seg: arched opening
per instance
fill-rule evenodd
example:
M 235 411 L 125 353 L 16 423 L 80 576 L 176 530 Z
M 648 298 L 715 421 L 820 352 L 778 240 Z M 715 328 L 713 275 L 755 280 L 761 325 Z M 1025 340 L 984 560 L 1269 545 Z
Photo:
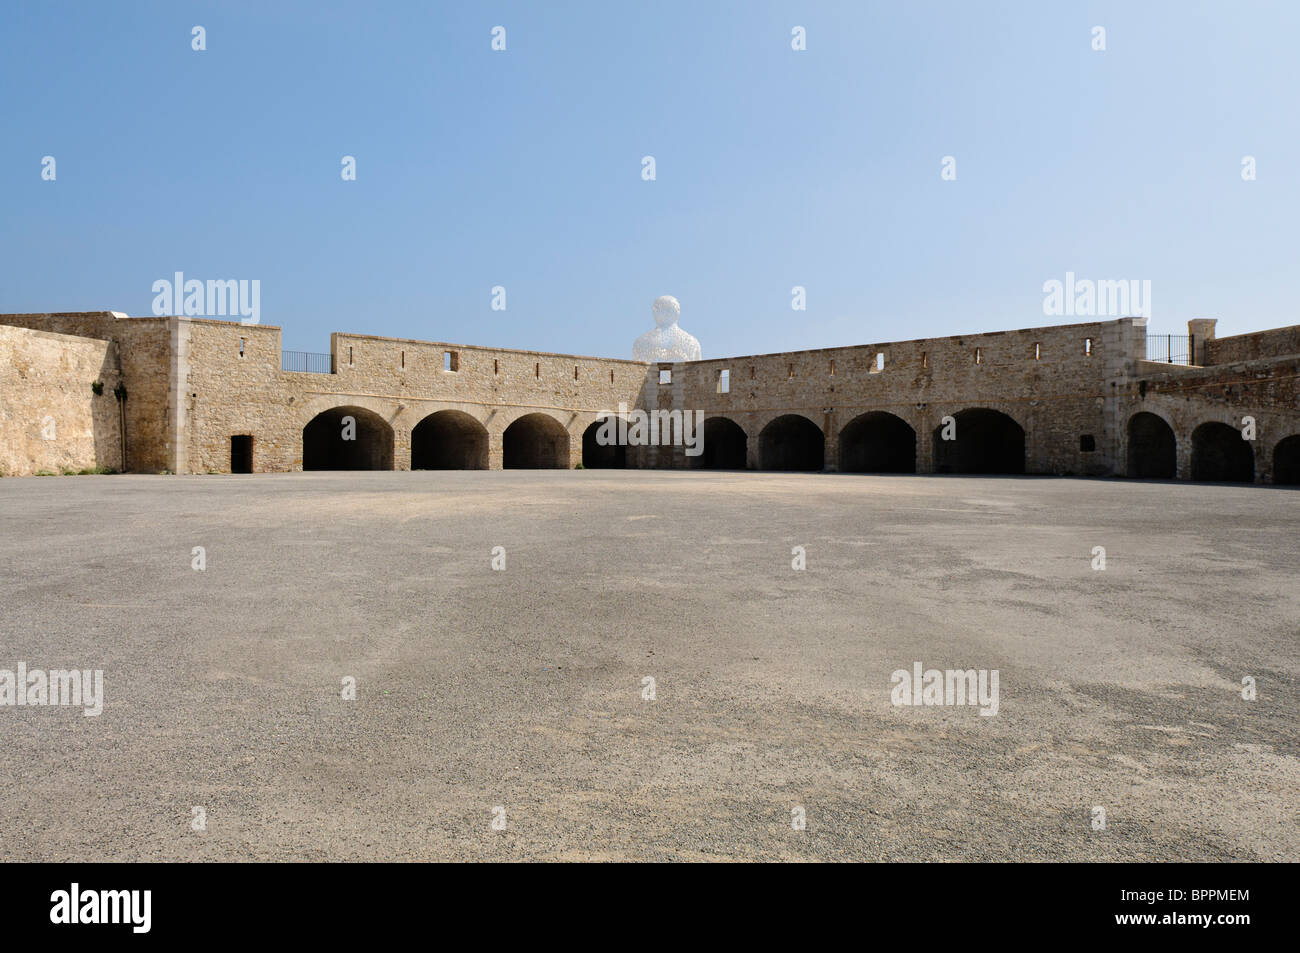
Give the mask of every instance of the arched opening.
M 935 473 L 1022 475 L 1025 471 L 1025 434 L 1023 428 L 1010 416 L 994 410 L 979 408 L 963 410 L 954 415 L 955 427 L 950 430 L 941 423 L 934 431 L 933 442 Z M 946 429 L 952 434 L 952 439 L 943 439 Z
M 708 469 L 729 469 L 742 470 L 747 468 L 747 435 L 741 427 L 729 418 L 721 417 L 711 417 L 704 420 L 703 433 L 702 454 L 691 459 L 693 466 Z
M 507 469 L 530 469 L 567 468 L 569 464 L 569 435 L 563 426 L 554 418 L 542 413 L 532 413 L 519 418 L 508 426 L 503 435 L 503 467 Z
M 411 434 L 411 470 L 488 469 L 488 435 L 484 426 L 469 414 L 455 410 L 442 410 L 427 416 L 416 425 Z
M 760 467 L 764 470 L 819 471 L 824 468 L 824 436 L 820 428 L 803 415 L 789 414 L 778 417 L 766 425 L 760 433 L 759 444 Z
M 1251 443 L 1243 439 L 1241 432 L 1226 423 L 1208 422 L 1197 427 L 1192 433 L 1192 480 L 1212 482 L 1243 482 L 1250 483 L 1254 481 L 1254 455 Z
M 1137 478 L 1171 479 L 1176 476 L 1176 440 L 1174 432 L 1167 422 L 1157 415 L 1149 412 L 1140 412 L 1131 416 L 1128 426 L 1127 476 Z
M 582 460 L 584 468 L 590 469 L 601 468 L 626 468 L 626 445 L 617 441 L 617 417 L 606 417 L 598 420 L 587 427 L 583 434 L 582 443 Z M 614 438 L 612 442 L 602 444 L 598 437 L 602 431 L 604 427 L 606 435 Z
M 1300 435 L 1294 435 L 1283 439 L 1276 445 L 1273 455 L 1273 484 L 1278 485 L 1300 485 Z
M 394 438 L 391 426 L 376 413 L 359 407 L 347 406 L 329 409 L 317 415 L 303 429 L 303 470 L 393 470 Z
M 856 417 L 841 430 L 839 441 L 839 467 L 842 472 L 916 473 L 916 434 L 912 427 L 896 415 L 885 412 L 871 412 Z

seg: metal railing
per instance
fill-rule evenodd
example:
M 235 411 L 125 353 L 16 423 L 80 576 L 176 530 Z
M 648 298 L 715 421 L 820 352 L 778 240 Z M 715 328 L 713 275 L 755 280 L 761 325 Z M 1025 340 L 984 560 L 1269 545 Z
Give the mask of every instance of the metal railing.
M 1194 347 L 1194 335 L 1155 335 L 1147 334 L 1147 360 L 1165 363 L 1191 365 Z
M 333 358 L 331 354 L 291 351 L 282 351 L 282 370 L 287 372 L 318 373 L 330 374 L 334 373 Z

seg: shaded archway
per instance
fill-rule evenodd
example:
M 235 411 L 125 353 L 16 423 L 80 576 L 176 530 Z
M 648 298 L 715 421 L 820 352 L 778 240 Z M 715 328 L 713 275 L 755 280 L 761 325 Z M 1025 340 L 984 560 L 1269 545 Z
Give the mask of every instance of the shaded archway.
M 704 420 L 702 454 L 691 459 L 693 466 L 708 469 L 732 469 L 741 470 L 747 468 L 747 448 L 748 440 L 745 431 L 731 419 L 723 417 L 711 417 Z
M 317 415 L 303 429 L 303 470 L 392 470 L 394 440 L 392 427 L 378 414 L 360 407 L 344 406 L 329 409 Z
M 976 408 L 961 411 L 954 415 L 955 428 L 950 429 L 953 439 L 944 439 L 946 428 L 942 423 L 935 429 L 933 437 L 935 473 L 986 474 L 1023 474 L 1025 470 L 1025 434 L 1023 428 L 1010 416 L 990 409 Z
M 1273 456 L 1273 484 L 1278 485 L 1300 485 L 1300 435 L 1293 435 L 1283 439 L 1275 446 Z
M 569 464 L 569 435 L 563 426 L 554 418 L 542 413 L 532 413 L 519 418 L 507 427 L 503 435 L 503 467 L 507 469 L 522 468 L 528 469 L 567 468 Z
M 617 418 L 607 417 L 598 420 L 587 427 L 583 434 L 582 443 L 582 461 L 584 468 L 590 469 L 601 468 L 626 468 L 626 445 L 617 441 Z M 602 444 L 598 437 L 604 427 L 607 434 L 615 439 L 611 442 Z
M 1241 432 L 1226 423 L 1208 422 L 1200 425 L 1192 432 L 1192 456 L 1191 479 L 1195 481 L 1222 482 L 1254 482 L 1254 455 L 1251 443 L 1243 439 Z
M 839 468 L 844 472 L 916 473 L 916 434 L 912 427 L 896 415 L 885 412 L 870 412 L 854 418 L 841 430 L 839 440 Z
M 484 426 L 469 414 L 455 410 L 442 410 L 429 415 L 417 424 L 411 433 L 411 469 L 488 469 L 488 435 Z
M 806 417 L 796 414 L 788 414 L 776 418 L 767 424 L 760 433 L 759 446 L 760 468 L 764 470 L 819 471 L 824 468 L 824 436 L 820 428 Z
M 1175 433 L 1167 422 L 1156 414 L 1144 411 L 1133 415 L 1128 424 L 1127 476 L 1137 478 L 1156 478 L 1171 479 L 1176 476 L 1177 465 Z

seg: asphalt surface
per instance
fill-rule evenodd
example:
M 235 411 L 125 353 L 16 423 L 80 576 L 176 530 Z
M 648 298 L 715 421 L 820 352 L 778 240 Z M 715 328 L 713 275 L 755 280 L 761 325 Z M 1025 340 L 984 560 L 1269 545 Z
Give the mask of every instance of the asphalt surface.
M 1300 860 L 1300 492 L 1281 488 L 1066 479 L 619 471 L 511 471 L 197 476 L 91 476 L 0 480 L 0 667 L 103 669 L 104 713 L 90 718 L 74 707 L 0 707 L 0 848 L 10 860 L 621 859 L 682 860 Z M 998 670 L 999 712 L 987 718 L 975 706 L 894 706 L 891 673 L 923 668 Z M 792 547 L 805 547 L 806 570 L 792 569 Z M 1257 698 L 1242 699 L 1242 677 L 1256 679 Z M 490 567 L 495 546 L 505 547 L 505 571 Z M 205 547 L 206 569 L 193 570 L 193 547 Z M 356 678 L 356 700 L 340 697 L 346 677 Z M 1106 548 L 1106 569 L 1093 570 L 1095 546 Z

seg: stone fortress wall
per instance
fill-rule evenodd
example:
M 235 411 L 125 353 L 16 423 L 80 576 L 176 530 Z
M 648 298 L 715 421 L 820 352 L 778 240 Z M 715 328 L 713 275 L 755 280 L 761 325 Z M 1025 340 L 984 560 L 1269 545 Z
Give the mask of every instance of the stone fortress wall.
M 0 315 L 1 341 L 22 341 L 27 367 L 60 368 L 58 378 L 0 376 L 0 408 L 5 446 L 31 448 L 32 427 L 55 408 L 85 434 L 88 420 L 97 438 L 74 449 L 7 452 L 0 462 L 6 474 L 35 472 L 50 453 L 118 469 L 124 446 L 131 471 L 185 473 L 364 468 L 387 469 L 618 466 L 893 472 L 965 472 L 1107 475 L 1300 483 L 1300 326 L 1214 340 L 1213 320 L 1188 323 L 1196 342 L 1192 365 L 1147 362 L 1145 321 L 1133 317 L 1069 325 L 815 350 L 663 364 L 335 333 L 320 372 L 283 371 L 279 327 L 183 317 L 129 318 L 109 311 L 71 314 Z M 704 412 L 704 454 L 690 458 L 681 446 L 601 448 L 592 439 L 602 415 L 621 404 L 647 411 Z M 91 381 L 110 378 L 128 389 L 121 415 L 110 384 L 103 396 L 92 395 Z M 1255 418 L 1255 440 L 1240 439 L 1245 416 Z M 349 417 L 357 440 L 340 441 Z

